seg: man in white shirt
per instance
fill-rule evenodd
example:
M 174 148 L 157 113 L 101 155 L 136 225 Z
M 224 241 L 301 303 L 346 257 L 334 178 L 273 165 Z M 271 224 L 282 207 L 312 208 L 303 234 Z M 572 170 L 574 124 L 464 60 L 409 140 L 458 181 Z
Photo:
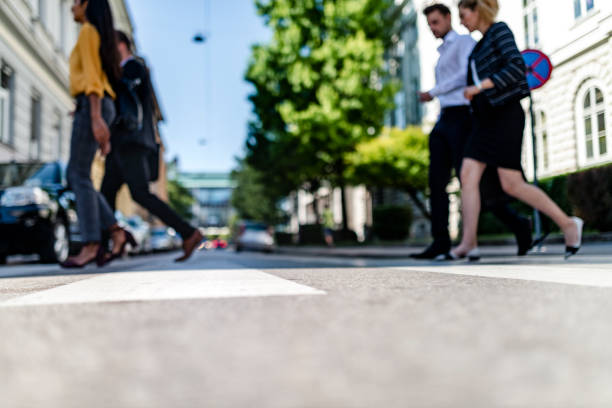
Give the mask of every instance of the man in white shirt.
M 472 121 L 469 102 L 464 96 L 464 89 L 467 85 L 468 59 L 477 42 L 469 35 L 460 35 L 452 29 L 450 8 L 442 4 L 434 4 L 423 10 L 434 37 L 444 40 L 438 49 L 440 56 L 435 69 L 436 86 L 428 92 L 419 92 L 419 98 L 422 103 L 429 102 L 435 98 L 439 100 L 441 111 L 438 121 L 431 133 L 429 141 L 430 157 L 429 179 L 432 233 L 433 243 L 423 252 L 411 256 L 417 259 L 434 259 L 447 254 L 450 250 L 451 243 L 448 230 L 449 208 L 449 198 L 446 190 L 451 177 L 452 168 L 459 175 L 465 146 L 471 130 Z M 497 175 L 483 177 L 483 185 L 495 193 L 483 198 L 483 207 L 487 207 L 516 234 L 519 247 L 519 255 L 525 255 L 532 245 L 530 221 L 521 217 L 507 206 L 508 201 L 502 192 Z

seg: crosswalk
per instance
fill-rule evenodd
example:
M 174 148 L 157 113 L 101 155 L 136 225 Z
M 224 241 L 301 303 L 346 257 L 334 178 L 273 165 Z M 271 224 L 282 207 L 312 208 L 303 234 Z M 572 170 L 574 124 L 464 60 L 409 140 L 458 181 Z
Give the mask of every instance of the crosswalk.
M 5 307 L 64 304 L 122 302 L 228 298 L 311 295 L 325 295 L 324 291 L 319 290 L 274 276 L 255 269 L 201 269 L 199 270 L 177 270 L 125 272 L 100 275 L 61 286 L 10 299 L 0 304 Z
M 605 288 L 612 288 L 612 268 L 607 264 L 574 264 L 570 263 L 558 264 L 475 264 L 461 263 L 457 264 L 410 266 L 397 267 L 394 269 L 410 272 L 421 272 L 489 278 L 518 280 L 572 285 Z

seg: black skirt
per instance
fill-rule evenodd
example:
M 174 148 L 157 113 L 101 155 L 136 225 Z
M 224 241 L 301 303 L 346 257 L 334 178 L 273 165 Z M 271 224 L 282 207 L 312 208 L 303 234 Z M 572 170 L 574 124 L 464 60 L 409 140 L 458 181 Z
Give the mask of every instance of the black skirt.
M 520 101 L 514 101 L 502 106 L 494 107 L 489 104 L 484 95 L 477 95 L 472 102 L 472 107 L 474 114 L 474 125 L 466 146 L 465 156 L 494 167 L 517 170 L 522 171 L 521 159 L 522 155 L 522 146 L 525 123 L 525 114 Z

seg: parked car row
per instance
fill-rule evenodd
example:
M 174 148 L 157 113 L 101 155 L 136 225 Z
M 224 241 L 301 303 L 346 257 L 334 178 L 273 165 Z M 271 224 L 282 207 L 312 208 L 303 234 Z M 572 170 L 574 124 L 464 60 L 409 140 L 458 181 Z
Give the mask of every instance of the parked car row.
M 66 165 L 61 162 L 39 163 L 13 163 L 0 164 L 0 264 L 5 263 L 8 256 L 20 254 L 38 254 L 41 262 L 48 263 L 62 262 L 72 253 L 77 252 L 81 245 L 75 196 L 68 186 L 66 179 Z M 181 239 L 172 228 L 152 226 L 138 216 L 126 217 L 118 211 L 116 215 L 120 225 L 130 231 L 138 244 L 136 248 L 127 247 L 130 254 L 137 254 L 174 250 L 181 248 Z M 262 223 L 245 221 L 240 224 L 235 241 L 236 251 L 253 250 L 272 252 L 276 247 L 273 229 Z M 220 237 L 203 241 L 203 249 L 228 249 L 228 242 Z

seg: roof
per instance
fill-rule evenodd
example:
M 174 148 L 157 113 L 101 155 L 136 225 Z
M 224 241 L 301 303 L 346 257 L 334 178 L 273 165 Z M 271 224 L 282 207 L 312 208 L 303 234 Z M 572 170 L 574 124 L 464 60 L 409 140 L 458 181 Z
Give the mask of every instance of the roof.
M 181 172 L 178 176 L 178 181 L 186 188 L 191 190 L 194 189 L 235 188 L 236 184 L 231 178 L 230 173 L 203 173 Z

